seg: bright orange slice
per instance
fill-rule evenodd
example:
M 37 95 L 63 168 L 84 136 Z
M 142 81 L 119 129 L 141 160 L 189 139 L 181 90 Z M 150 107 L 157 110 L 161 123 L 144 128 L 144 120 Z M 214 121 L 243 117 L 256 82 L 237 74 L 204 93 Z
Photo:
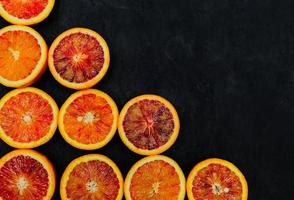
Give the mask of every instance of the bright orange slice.
M 57 127 L 58 113 L 58 108 L 55 102 L 48 94 L 43 91 L 36 88 L 27 87 L 29 88 L 16 89 L 10 92 L 3 96 L 0 102 L 0 136 L 2 140 L 11 146 L 17 148 L 33 148 L 41 145 L 49 141 L 52 137 Z
M 80 157 L 72 161 L 68 166 L 62 176 L 60 186 L 60 194 L 62 200 L 77 200 L 81 199 L 86 200 L 121 200 L 123 196 L 123 178 L 121 173 L 119 169 L 114 162 L 105 156 L 97 154 L 91 154 L 84 156 Z
M 0 200 L 50 200 L 54 194 L 55 188 L 55 172 L 53 167 L 50 161 L 43 155 L 35 151 L 31 150 L 14 150 L 1 158 L 0 163 Z
M 197 164 L 190 173 L 187 182 L 187 192 L 189 200 L 198 200 L 202 199 L 217 200 L 247 200 L 248 194 L 248 188 L 247 183 L 245 178 L 239 169 L 231 163 L 227 161 L 219 159 L 208 159 Z
M 124 106 L 121 112 L 119 117 L 118 128 L 119 133 L 122 140 L 127 147 L 134 152 L 143 155 L 152 155 L 159 154 L 165 151 L 171 147 L 178 137 L 180 125 L 178 115 L 174 107 L 168 101 L 161 97 L 156 95 L 143 95 L 132 99 Z
M 111 140 L 115 133 L 117 128 L 118 112 L 117 106 L 110 96 L 103 92 L 95 89 L 87 89 L 89 90 L 80 91 L 75 93 L 68 98 L 61 108 L 59 116 L 59 130 L 63 137 L 68 143 L 77 148 L 87 150 L 91 150 L 100 148 L 104 146 Z
M 0 83 L 8 87 L 16 87 L 14 88 L 22 87 L 30 85 L 36 81 L 42 75 L 46 68 L 47 52 L 47 46 L 42 36 L 30 27 L 11 25 L 13 26 L 8 26 L 0 30 Z
M 46 19 L 52 10 L 54 6 L 55 0 L 0 0 L 0 14 L 4 19 L 13 24 L 24 25 L 31 25 L 36 24 Z
M 125 182 L 124 192 L 126 200 L 184 200 L 185 196 L 185 178 L 183 173 L 180 167 L 175 161 L 168 157 L 160 155 L 146 157 L 135 163 L 127 175 Z
M 102 79 L 106 73 L 108 69 L 110 61 L 110 56 L 108 47 L 104 39 L 97 33 L 91 30 L 83 28 L 74 28 L 66 31 L 57 37 L 51 46 L 49 52 L 49 68 L 52 74 L 57 81 L 61 84 L 67 87 L 74 89 L 84 89 L 92 87 Z

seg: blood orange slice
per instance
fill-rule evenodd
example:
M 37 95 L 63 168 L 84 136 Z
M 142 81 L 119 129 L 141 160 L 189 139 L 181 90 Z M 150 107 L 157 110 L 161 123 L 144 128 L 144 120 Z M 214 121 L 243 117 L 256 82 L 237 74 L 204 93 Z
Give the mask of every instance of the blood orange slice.
M 100 148 L 104 146 L 111 140 L 115 133 L 117 128 L 118 112 L 117 106 L 110 96 L 103 92 L 95 89 L 87 89 L 89 90 L 79 91 L 70 96 L 66 101 L 61 108 L 59 116 L 59 129 L 63 137 L 68 143 L 77 148 L 87 150 L 91 150 Z
M 152 156 L 146 157 L 135 163 L 127 175 L 125 182 L 124 192 L 125 194 L 126 200 L 154 200 L 152 199 L 161 200 L 183 200 L 185 197 L 185 178 L 183 173 L 180 167 L 175 161 L 168 157 L 159 155 Z
M 14 150 L 1 158 L 0 163 L 0 200 L 50 200 L 54 194 L 55 186 L 55 174 L 53 166 L 47 158 L 41 154 L 35 151 L 31 150 Z
M 83 156 L 76 159 L 71 162 L 66 169 L 61 179 L 60 188 L 61 200 L 72 200 L 76 199 L 91 200 L 99 199 L 116 200 L 121 200 L 123 196 L 123 179 L 122 175 L 120 171 L 114 162 L 105 156 L 97 154 L 92 154 Z
M 178 115 L 174 107 L 168 101 L 161 97 L 156 95 L 143 95 L 135 98 L 129 101 L 123 108 L 120 114 L 119 119 L 118 128 L 120 136 L 122 140 L 129 149 L 136 153 L 143 155 L 150 155 L 159 154 L 171 147 L 176 140 L 178 136 L 179 130 L 180 125 Z
M 247 183 L 245 178 L 239 169 L 231 163 L 227 161 L 219 159 L 208 159 L 197 164 L 190 173 L 187 182 L 187 191 L 189 200 L 209 199 L 210 200 L 247 200 L 248 194 L 248 188 Z
M 57 122 L 58 108 L 55 102 L 48 94 L 43 91 L 36 88 L 27 87 L 29 88 L 16 89 L 8 93 L 1 99 L 0 104 L 0 136 L 4 141 L 11 146 L 17 148 L 33 148 L 41 145 L 49 141 L 52 137 L 57 127 Z
M 0 83 L 8 87 L 22 87 L 27 86 L 35 82 L 42 74 L 46 70 L 47 50 L 47 46 L 42 36 L 33 29 L 29 27 L 12 25 L 13 26 L 8 26 L 0 30 Z
M 109 50 L 107 45 L 104 39 L 97 33 L 91 30 L 83 28 L 74 28 L 66 31 L 56 38 L 50 48 L 49 53 L 49 68 L 52 74 L 57 81 L 63 85 L 70 88 L 75 89 L 84 89 L 89 88 L 96 84 L 103 78 L 107 71 L 109 66 L 110 59 Z
M 0 0 L 0 14 L 4 19 L 13 24 L 26 25 L 31 25 L 36 24 L 46 19 L 52 10 L 55 2 L 55 0 Z

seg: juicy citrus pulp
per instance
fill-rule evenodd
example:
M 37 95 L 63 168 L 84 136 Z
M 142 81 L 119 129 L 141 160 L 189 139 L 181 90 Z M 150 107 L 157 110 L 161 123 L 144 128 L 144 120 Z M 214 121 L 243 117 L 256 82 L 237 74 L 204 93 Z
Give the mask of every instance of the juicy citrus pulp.
M 231 163 L 227 161 L 219 159 L 209 159 L 204 161 L 197 164 L 191 172 L 188 178 L 187 185 L 188 196 L 190 200 L 206 199 L 215 200 L 225 199 L 226 200 L 247 200 L 248 193 L 247 184 L 246 180 L 241 172 Z
M 96 199 L 121 200 L 123 195 L 123 179 L 121 173 L 115 163 L 108 158 L 102 155 L 96 154 L 92 154 L 77 158 L 70 163 L 66 169 L 61 179 L 60 190 L 61 198 L 62 200 L 77 199 L 91 200 Z
M 41 90 L 34 88 L 30 88 L 16 89 L 8 93 L 1 99 L 0 104 L 0 136 L 5 142 L 11 146 L 18 148 L 33 148 L 41 145 L 45 143 L 50 140 L 54 133 L 56 129 L 57 125 L 57 120 L 58 108 L 56 104 L 52 98 L 47 94 Z
M 40 22 L 44 20 L 50 13 L 53 8 L 55 1 L 56 0 L 0 0 L 0 13 L 4 19 L 13 24 L 28 25 L 32 25 Z
M 29 200 L 45 200 L 43 199 L 49 200 L 53 196 L 55 188 L 55 175 L 53 167 L 50 162 L 46 157 L 35 151 L 31 150 L 14 150 L 3 157 L 0 161 L 0 199 L 5 200 Z
M 177 113 L 175 109 L 168 101 L 161 97 L 154 95 L 143 95 L 135 98 L 131 100 L 125 105 L 120 114 L 118 126 L 119 128 L 119 133 L 122 140 L 130 149 L 136 153 L 144 155 L 149 155 L 158 154 L 163 152 L 169 148 L 175 141 L 178 135 L 179 131 L 179 119 Z
M 58 36 L 51 46 L 49 52 L 49 67 L 51 72 L 57 81 L 63 85 L 70 88 L 75 89 L 85 89 L 90 87 L 96 84 L 102 79 L 106 72 L 109 66 L 110 59 L 108 46 L 103 38 L 97 33 L 91 30 L 83 28 L 76 28 L 66 31 L 59 36 Z
M 124 190 L 126 199 L 129 200 L 167 200 L 165 199 L 174 200 L 183 200 L 185 196 L 185 179 L 184 175 L 182 171 L 176 162 L 165 156 L 158 155 L 146 157 L 137 162 L 131 169 L 126 177 Z
M 13 26 L 8 26 L 0 30 L 0 53 L 1 51 L 0 60 L 0 83 L 6 86 L 11 87 L 20 87 L 27 86 L 35 82 L 44 71 L 46 67 L 47 53 L 47 46 L 42 36 L 30 27 L 11 25 Z
M 59 129 L 62 135 L 67 142 L 77 148 L 84 149 L 95 149 L 100 148 L 107 144 L 111 140 L 114 135 L 117 128 L 118 109 L 114 101 L 105 93 L 101 91 L 94 89 L 87 89 L 89 90 L 80 91 L 75 93 L 68 98 L 61 108 L 59 118 Z

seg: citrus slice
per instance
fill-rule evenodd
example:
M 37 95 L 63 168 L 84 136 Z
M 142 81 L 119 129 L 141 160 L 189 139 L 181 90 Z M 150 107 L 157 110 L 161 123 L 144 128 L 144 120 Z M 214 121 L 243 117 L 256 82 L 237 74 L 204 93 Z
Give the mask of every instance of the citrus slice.
M 13 24 L 24 25 L 31 25 L 36 24 L 46 19 L 52 10 L 54 6 L 55 0 L 0 0 L 0 14 L 4 19 Z
M 55 79 L 61 84 L 69 88 L 76 89 L 84 89 L 92 87 L 102 79 L 106 73 L 108 69 L 110 61 L 110 56 L 108 47 L 104 39 L 97 33 L 91 30 L 83 28 L 74 28 L 66 31 L 57 37 L 51 46 L 49 52 L 49 57 L 48 61 L 50 70 Z
M 245 178 L 239 169 L 231 163 L 227 161 L 219 159 L 213 158 L 201 162 L 195 166 L 188 177 L 187 184 L 187 192 L 189 200 L 209 199 L 210 200 L 247 200 L 248 194 L 248 188 L 247 183 Z
M 29 87 L 27 88 L 17 89 L 13 90 L 1 98 L 0 105 L 0 137 L 9 145 L 16 148 L 33 148 L 41 145 L 49 141 L 52 137 L 57 127 L 58 113 L 58 108 L 55 102 L 48 94 L 43 91 L 36 88 Z
M 60 186 L 60 194 L 62 200 L 76 200 L 80 199 L 87 200 L 103 199 L 112 200 L 121 200 L 123 196 L 123 178 L 121 173 L 119 169 L 113 161 L 105 156 L 97 154 L 90 154 L 78 158 L 72 161 L 68 166 L 62 176 Z
M 91 150 L 100 148 L 104 146 L 111 140 L 115 133 L 117 128 L 118 112 L 117 106 L 110 96 L 103 92 L 95 89 L 89 89 L 87 90 L 79 91 L 71 95 L 62 106 L 60 110 L 59 118 L 58 123 L 60 132 L 63 137 L 68 143 L 77 148 L 87 150 Z
M 47 46 L 44 40 L 40 34 L 33 29 L 25 26 L 12 25 L 4 28 L 0 30 L 0 83 L 8 87 L 22 87 L 30 85 L 36 81 L 42 75 L 46 68 L 47 52 Z
M 185 178 L 183 173 L 180 167 L 175 161 L 168 157 L 160 155 L 156 155 L 152 156 L 149 156 L 142 159 L 135 163 L 128 173 L 125 182 L 124 192 L 126 200 L 183 200 L 185 197 Z
M 55 188 L 55 172 L 53 167 L 49 160 L 43 155 L 35 151 L 31 150 L 14 150 L 1 158 L 0 163 L 0 199 L 3 200 L 50 200 L 54 194 Z
M 134 152 L 143 155 L 152 155 L 159 154 L 165 151 L 172 146 L 178 137 L 180 124 L 178 115 L 174 107 L 168 101 L 161 97 L 156 95 L 144 95 L 133 98 L 123 107 L 119 117 L 118 128 L 119 134 L 122 140 L 127 147 Z

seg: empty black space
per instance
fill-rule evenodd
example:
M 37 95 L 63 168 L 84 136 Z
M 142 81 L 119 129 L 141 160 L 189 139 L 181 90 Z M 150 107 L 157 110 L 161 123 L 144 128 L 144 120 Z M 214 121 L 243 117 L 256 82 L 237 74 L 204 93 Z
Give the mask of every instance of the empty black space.
M 163 154 L 176 160 L 182 168 L 186 176 L 195 164 L 210 157 L 217 157 L 231 161 L 243 172 L 247 179 L 249 187 L 249 200 L 274 200 L 291 199 L 293 190 L 293 171 L 289 161 L 293 160 L 294 148 L 294 26 L 294 2 L 290 0 L 279 1 L 271 0 L 99 0 L 57 0 L 54 10 L 46 20 L 34 27 L 46 39 L 48 46 L 62 32 L 73 27 L 85 27 L 95 30 L 103 36 L 109 45 L 111 53 L 111 64 L 107 76 L 94 87 L 109 94 L 116 102 L 120 110 L 130 98 L 147 93 L 159 94 L 169 100 L 176 108 L 180 116 L 181 126 L 180 136 L 175 144 Z M 93 151 L 84 151 L 73 148 L 65 142 L 57 131 L 53 139 L 48 143 L 36 149 L 49 157 L 56 167 L 58 183 L 63 171 L 71 160 L 85 154 L 96 153 L 107 155 L 116 162 L 125 176 L 131 166 L 142 157 L 133 153 L 124 146 L 117 133 L 109 144 L 101 149 Z M 74 91 L 61 86 L 47 70 L 40 80 L 34 85 L 50 94 L 60 106 Z M 14 149 L 0 141 L 0 156 Z M 0 97 L 12 89 L 0 86 Z M 1 18 L 0 23 L 1 28 L 10 25 Z M 58 184 L 54 199 L 59 199 Z

